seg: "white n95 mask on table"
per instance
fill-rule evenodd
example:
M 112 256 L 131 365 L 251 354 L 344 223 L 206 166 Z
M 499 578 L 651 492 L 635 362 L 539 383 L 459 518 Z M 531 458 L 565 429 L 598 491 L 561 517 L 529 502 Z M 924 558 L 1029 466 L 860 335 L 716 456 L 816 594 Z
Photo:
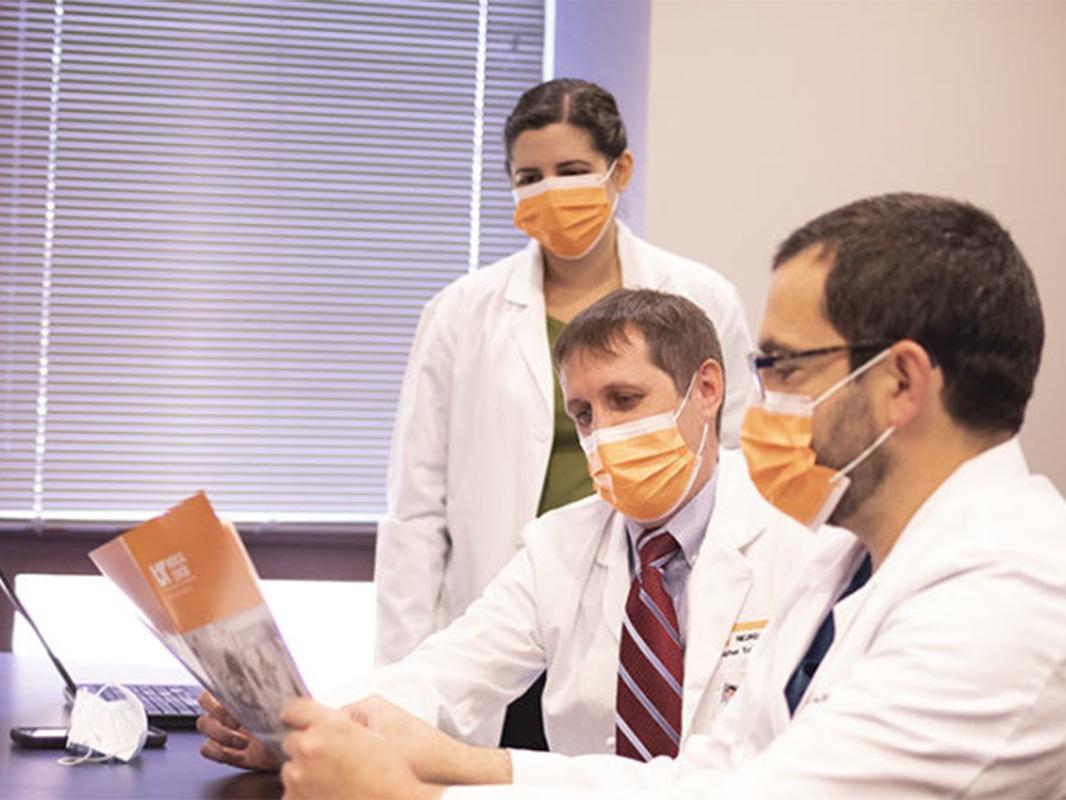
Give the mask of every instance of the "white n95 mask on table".
M 106 700 L 101 696 L 108 686 L 101 687 L 96 693 L 83 689 L 78 690 L 72 707 L 66 747 L 80 747 L 86 749 L 84 754 L 60 759 L 61 764 L 74 765 L 86 762 L 106 761 L 112 758 L 127 762 L 136 757 L 143 749 L 147 736 L 147 716 L 142 702 L 122 685 L 112 686 L 123 696 L 115 700 Z

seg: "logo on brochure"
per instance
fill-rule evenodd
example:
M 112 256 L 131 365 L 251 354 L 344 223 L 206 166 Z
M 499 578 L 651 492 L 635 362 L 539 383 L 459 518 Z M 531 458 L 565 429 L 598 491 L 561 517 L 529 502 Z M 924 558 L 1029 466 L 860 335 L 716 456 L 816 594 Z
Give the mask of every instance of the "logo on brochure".
M 191 578 L 191 572 L 188 566 L 186 558 L 183 551 L 179 551 L 149 565 L 152 576 L 158 586 L 163 588 Z

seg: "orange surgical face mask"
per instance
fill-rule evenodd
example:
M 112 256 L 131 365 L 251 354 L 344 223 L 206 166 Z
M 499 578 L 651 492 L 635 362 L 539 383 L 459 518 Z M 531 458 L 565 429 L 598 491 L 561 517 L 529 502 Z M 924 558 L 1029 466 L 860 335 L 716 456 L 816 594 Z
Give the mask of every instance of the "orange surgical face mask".
M 602 238 L 614 213 L 618 201 L 611 202 L 606 185 L 618 161 L 615 161 L 604 175 L 587 174 L 544 178 L 538 182 L 514 189 L 513 193 L 516 205 L 514 216 L 515 225 L 557 257 L 569 260 L 579 259 L 588 254 Z
M 825 523 L 850 485 L 849 474 L 882 444 L 895 430 L 894 425 L 887 428 L 864 450 L 842 469 L 836 470 L 816 463 L 816 452 L 811 448 L 813 411 L 824 400 L 884 359 L 890 351 L 886 349 L 839 381 L 816 398 L 766 391 L 762 400 L 748 408 L 741 430 L 741 444 L 752 479 L 762 495 L 777 508 L 813 530 Z
M 599 496 L 628 518 L 638 523 L 649 523 L 667 518 L 677 510 L 693 486 L 702 462 L 708 428 L 705 423 L 697 453 L 686 444 L 676 422 L 692 391 L 691 385 L 676 412 L 667 412 L 596 430 L 581 439 L 581 445 L 587 457 L 589 472 Z

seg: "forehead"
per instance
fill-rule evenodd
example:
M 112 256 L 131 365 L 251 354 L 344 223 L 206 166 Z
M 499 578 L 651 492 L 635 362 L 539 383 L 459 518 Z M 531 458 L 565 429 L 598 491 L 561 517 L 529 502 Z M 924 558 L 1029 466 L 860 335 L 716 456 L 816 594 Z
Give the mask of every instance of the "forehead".
M 586 130 L 567 123 L 553 123 L 541 128 L 522 132 L 513 142 L 511 154 L 512 168 L 534 167 L 574 160 L 594 161 L 603 158 L 596 149 L 591 133 Z
M 824 255 L 820 247 L 814 246 L 799 253 L 773 271 L 758 340 L 760 349 L 767 351 L 777 349 L 800 350 L 829 346 L 846 341 L 824 315 L 824 287 L 832 262 L 831 257 Z
M 607 387 L 623 384 L 656 384 L 662 382 L 674 386 L 670 376 L 651 362 L 645 340 L 640 331 L 629 329 L 625 338 L 613 344 L 613 352 L 598 352 L 583 348 L 572 351 L 560 366 L 560 382 L 567 399 L 593 397 Z

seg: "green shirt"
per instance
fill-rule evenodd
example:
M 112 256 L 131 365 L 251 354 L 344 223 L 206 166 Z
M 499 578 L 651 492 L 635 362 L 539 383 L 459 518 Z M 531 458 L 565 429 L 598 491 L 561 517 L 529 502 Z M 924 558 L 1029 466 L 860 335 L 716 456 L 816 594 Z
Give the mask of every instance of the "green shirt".
M 554 403 L 554 429 L 553 442 L 537 515 L 587 496 L 593 492 L 592 481 L 588 474 L 586 458 L 581 448 L 574 423 L 567 415 L 558 376 L 553 371 Z M 564 328 L 566 323 L 547 315 L 547 330 L 550 348 L 554 349 L 555 344 Z

